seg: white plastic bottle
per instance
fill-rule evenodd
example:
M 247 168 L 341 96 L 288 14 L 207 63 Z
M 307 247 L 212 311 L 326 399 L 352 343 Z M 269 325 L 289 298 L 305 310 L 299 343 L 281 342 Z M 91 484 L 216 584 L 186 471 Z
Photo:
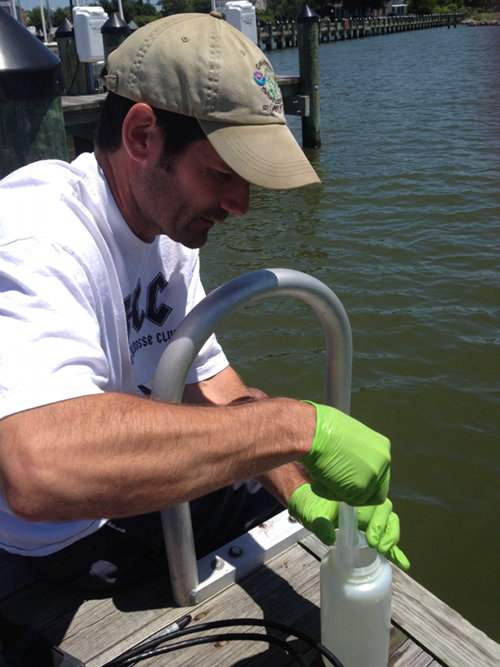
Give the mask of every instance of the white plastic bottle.
M 321 605 L 321 642 L 347 667 L 386 667 L 388 663 L 391 613 L 392 571 L 388 561 L 375 550 L 367 545 L 364 533 L 358 531 L 358 543 L 355 553 L 356 563 L 347 563 L 337 547 L 333 547 L 322 560 L 320 571 Z M 325 665 L 331 666 L 330 660 L 324 659 Z

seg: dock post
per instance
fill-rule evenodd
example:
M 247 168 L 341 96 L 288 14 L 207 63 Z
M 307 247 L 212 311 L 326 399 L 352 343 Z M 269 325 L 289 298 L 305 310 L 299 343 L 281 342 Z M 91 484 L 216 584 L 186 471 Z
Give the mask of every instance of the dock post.
M 116 13 L 113 13 L 101 27 L 101 32 L 103 40 L 104 54 L 105 61 L 107 64 L 108 55 L 114 50 L 123 42 L 130 33 L 130 28 L 126 22 Z
M 297 16 L 298 32 L 300 89 L 301 95 L 308 95 L 310 102 L 310 115 L 302 117 L 302 143 L 305 148 L 319 148 L 321 144 L 321 129 L 320 108 L 318 48 L 319 38 L 319 17 L 316 12 L 305 5 Z
M 265 43 L 266 52 L 267 51 L 271 51 L 273 47 L 273 24 L 269 21 L 266 22 L 266 27 L 267 37 Z
M 82 95 L 90 93 L 89 79 L 86 64 L 79 61 L 77 52 L 73 26 L 66 18 L 61 21 L 55 33 L 55 38 L 58 48 L 59 56 L 61 60 L 64 80 L 65 95 Z
M 15 19 L 0 7 L 0 33 L 2 37 L 0 47 L 0 178 L 28 163 L 42 159 L 49 158 L 68 160 L 65 126 L 60 95 L 62 88 L 62 73 L 61 60 Z
M 325 21 L 326 25 L 326 33 L 327 37 L 326 41 L 329 42 L 331 41 L 331 20 L 328 16 Z
M 279 50 L 283 49 L 284 43 L 284 26 L 282 21 L 278 21 L 277 24 L 276 46 L 276 49 Z

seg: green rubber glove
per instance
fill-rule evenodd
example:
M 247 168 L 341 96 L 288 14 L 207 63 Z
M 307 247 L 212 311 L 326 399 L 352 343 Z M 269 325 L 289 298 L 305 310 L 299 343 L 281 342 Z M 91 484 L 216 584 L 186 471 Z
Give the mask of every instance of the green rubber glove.
M 327 499 L 342 501 L 354 506 L 382 504 L 388 494 L 390 474 L 390 443 L 388 439 L 342 412 L 332 407 L 311 403 L 316 407 L 317 417 L 316 431 L 311 450 L 298 461 L 307 468 L 314 478 L 324 485 Z
M 305 527 L 312 532 L 324 543 L 330 546 L 335 542 L 335 528 L 338 524 L 339 503 L 335 501 L 326 499 L 320 483 L 313 482 L 313 485 L 306 483 L 297 488 L 290 499 L 288 507 L 289 513 Z M 397 566 L 406 571 L 411 566 L 405 555 L 397 545 L 400 537 L 400 530 L 399 517 L 392 510 L 392 502 L 387 498 L 381 505 L 371 506 L 365 506 L 358 508 L 358 527 L 366 532 L 366 538 L 369 545 L 375 548 Z

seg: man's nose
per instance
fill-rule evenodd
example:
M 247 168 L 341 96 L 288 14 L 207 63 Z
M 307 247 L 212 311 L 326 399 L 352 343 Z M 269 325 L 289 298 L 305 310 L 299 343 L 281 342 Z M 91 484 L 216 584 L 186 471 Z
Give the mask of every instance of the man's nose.
M 239 217 L 243 216 L 248 212 L 250 196 L 250 186 L 248 181 L 235 174 L 233 178 L 228 183 L 221 197 L 220 206 L 229 213 Z

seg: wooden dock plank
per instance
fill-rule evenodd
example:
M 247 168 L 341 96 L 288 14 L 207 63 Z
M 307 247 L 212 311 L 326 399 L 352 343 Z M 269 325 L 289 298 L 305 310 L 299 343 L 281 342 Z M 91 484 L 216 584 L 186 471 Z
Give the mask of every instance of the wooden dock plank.
M 391 656 L 397 652 L 408 640 L 407 635 L 397 627 L 393 625 L 391 628 L 390 641 L 390 648 L 389 653 Z
M 317 635 L 319 627 L 318 589 L 317 582 L 311 581 L 311 566 L 317 570 L 317 561 L 299 547 L 294 547 L 292 552 L 285 552 L 238 584 L 230 587 L 215 597 L 191 609 L 175 608 L 175 619 L 188 611 L 201 622 L 232 618 L 268 618 L 280 621 Z M 169 667 L 192 664 L 202 667 L 233 665 L 237 659 L 252 657 L 252 665 L 254 660 L 268 660 L 271 652 L 273 665 L 285 664 L 278 650 L 268 648 L 267 644 L 241 642 L 216 647 L 212 644 L 185 650 L 176 654 L 169 655 Z M 97 667 L 103 664 L 103 658 L 109 660 L 117 654 L 114 649 L 86 661 L 89 667 Z M 109 634 L 115 637 L 124 631 L 119 618 L 110 617 L 107 626 Z M 76 654 L 74 642 L 68 641 L 62 645 L 69 653 Z M 159 658 L 145 664 L 159 665 L 166 663 Z M 135 638 L 131 638 L 130 645 L 136 644 Z M 254 627 L 255 631 L 263 632 Z M 252 627 L 245 630 L 252 631 Z
M 112 598 L 100 600 L 87 600 L 80 607 L 77 614 L 72 621 L 61 644 L 62 648 L 72 655 L 77 656 L 84 661 L 87 667 L 102 665 L 128 649 L 144 641 L 183 615 L 185 611 L 176 607 L 171 598 L 168 578 L 164 577 L 142 585 L 136 585 L 117 594 Z
M 170 599 L 161 589 L 165 582 L 144 586 L 139 594 L 148 605 L 124 595 L 112 603 L 122 613 L 116 613 L 109 604 L 98 609 L 92 604 L 83 605 L 79 612 L 78 626 L 70 626 L 62 647 L 70 653 L 84 659 L 88 667 L 101 667 L 104 663 L 188 611 L 197 619 L 192 625 L 202 622 L 233 618 L 255 618 L 276 620 L 301 630 L 319 639 L 319 571 L 317 557 L 296 545 L 236 585 L 232 586 L 213 598 L 191 609 L 162 607 Z M 278 667 L 290 664 L 290 660 L 278 649 L 260 643 L 233 642 L 224 645 L 207 644 L 167 655 L 169 667 L 180 667 L 187 664 L 195 664 L 199 667 L 229 667 L 246 664 Z M 391 645 L 393 650 L 408 643 L 408 638 L 398 628 L 392 628 Z M 299 646 L 312 665 L 323 665 L 319 655 L 296 640 L 292 644 Z M 89 656 L 88 637 L 92 630 L 94 619 L 102 627 L 93 640 Z M 144 662 L 145 667 L 165 665 L 165 655 Z M 425 653 L 420 647 L 414 647 L 411 656 Z M 432 657 L 427 655 L 423 664 L 432 664 Z M 262 633 L 262 629 L 250 627 L 245 632 L 256 631 Z M 124 614 L 131 615 L 127 621 Z M 149 605 L 150 609 L 140 609 Z
M 498 667 L 500 663 L 500 646 L 485 634 L 473 626 L 459 614 L 407 575 L 396 568 L 393 568 L 393 600 L 392 609 L 393 621 L 410 636 L 419 639 L 429 651 L 445 664 L 460 667 L 469 667 L 476 665 L 483 667 Z
M 393 653 L 392 652 L 388 667 L 430 667 L 442 664 L 436 661 L 426 653 L 422 652 L 421 648 L 412 641 L 408 639 L 404 644 Z
M 311 536 L 304 541 L 304 547 L 296 544 L 241 581 L 211 599 L 192 608 L 178 608 L 172 600 L 167 576 L 143 585 L 135 585 L 108 599 L 84 599 L 79 594 L 40 583 L 32 583 L 26 573 L 16 573 L 13 558 L 0 551 L 0 612 L 15 622 L 32 626 L 53 643 L 84 662 L 87 667 L 101 667 L 108 661 L 143 641 L 186 613 L 193 614 L 195 626 L 204 621 L 237 618 L 254 618 L 274 620 L 299 629 L 318 639 L 320 631 L 319 610 L 319 559 L 327 548 Z M 393 593 L 393 619 L 395 623 L 391 631 L 390 666 L 432 667 L 443 664 L 460 667 L 499 665 L 499 646 L 476 629 L 409 577 L 395 570 Z M 275 667 L 291 664 L 290 659 L 280 650 L 265 643 L 243 642 L 216 645 L 212 641 L 208 645 L 186 649 L 139 663 L 145 666 L 181 666 L 194 664 L 198 667 L 270 666 Z M 296 640 L 292 640 L 314 667 L 323 666 L 317 651 Z M 264 629 L 248 627 L 244 631 L 265 633 Z M 229 631 L 240 631 L 235 626 Z

